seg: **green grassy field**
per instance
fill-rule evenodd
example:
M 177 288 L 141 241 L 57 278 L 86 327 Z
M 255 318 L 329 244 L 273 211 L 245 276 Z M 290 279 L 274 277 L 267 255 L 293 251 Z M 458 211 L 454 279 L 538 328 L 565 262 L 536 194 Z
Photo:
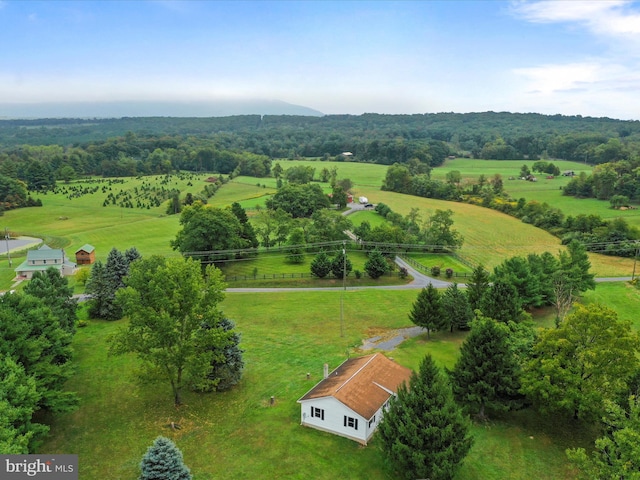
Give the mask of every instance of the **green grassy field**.
M 226 315 L 235 320 L 242 339 L 246 368 L 242 383 L 232 391 L 220 394 L 186 394 L 184 406 L 174 409 L 170 388 L 165 384 L 141 385 L 135 382 L 136 360 L 132 356 L 107 357 L 106 337 L 127 323 L 94 321 L 78 331 L 75 342 L 78 370 L 68 387 L 80 393 L 81 403 L 79 410 L 52 418 L 51 435 L 39 451 L 51 453 L 79 453 L 81 478 L 119 479 L 136 477 L 140 458 L 157 435 L 169 436 L 177 443 L 196 479 L 275 478 L 342 478 L 385 479 L 394 477 L 384 466 L 379 444 L 376 438 L 366 447 L 345 439 L 300 426 L 298 399 L 320 379 L 324 362 L 334 368 L 349 355 L 357 355 L 364 339 L 412 325 L 407 316 L 417 291 L 349 291 L 343 292 L 292 292 L 249 294 L 229 294 L 222 305 Z M 567 479 L 575 477 L 565 461 L 564 449 L 575 446 L 590 446 L 594 433 L 575 424 L 556 418 L 545 419 L 527 410 L 510 414 L 473 427 L 475 444 L 456 479 Z M 441 366 L 453 366 L 465 333 L 435 333 L 429 341 L 424 335 L 407 341 L 389 355 L 405 366 L 416 368 L 423 356 L 429 351 Z M 606 302 L 627 287 L 623 284 L 613 284 L 602 291 L 601 299 Z M 340 298 L 344 298 L 344 336 L 340 336 Z M 174 431 L 168 427 L 171 421 L 180 423 L 182 429 Z M 540 324 L 550 322 L 551 311 L 546 316 L 535 320 Z M 629 311 L 640 306 L 636 295 Z M 270 396 L 275 396 L 275 405 L 269 406 Z
M 563 196 L 561 190 L 572 178 L 561 176 L 551 179 L 547 179 L 547 174 L 536 174 L 537 182 L 530 182 L 517 179 L 521 168 L 525 163 L 530 169 L 534 162 L 521 160 L 493 161 L 483 160 L 459 159 L 447 160 L 443 166 L 432 170 L 432 177 L 444 181 L 447 173 L 452 170 L 460 171 L 464 181 L 477 181 L 478 177 L 483 173 L 488 180 L 497 173 L 503 176 L 504 188 L 513 198 L 522 198 L 544 202 L 563 211 L 566 215 L 589 214 L 596 214 L 605 219 L 624 218 L 631 225 L 640 227 L 640 210 L 629 210 L 623 211 L 611 209 L 608 201 L 593 199 L 580 199 L 570 196 Z M 592 167 L 582 163 L 562 161 L 554 161 L 561 171 L 573 170 L 577 174 L 584 172 L 590 175 Z M 514 176 L 515 180 L 508 179 Z
M 3 217 L 4 225 L 13 233 L 41 238 L 52 247 L 64 248 L 70 256 L 86 242 L 96 247 L 97 259 L 105 260 L 112 247 L 122 250 L 135 246 L 144 255 L 158 254 L 168 256 L 178 255 L 169 247 L 179 228 L 179 216 L 166 214 L 166 204 L 148 209 L 102 206 L 109 192 L 127 191 L 132 193 L 145 182 L 162 183 L 163 176 L 144 178 L 127 178 L 124 184 L 114 184 L 108 192 L 100 192 L 70 199 L 64 193 L 39 195 L 45 206 L 7 211 Z M 374 203 L 384 202 L 391 206 L 393 210 L 406 215 L 414 207 L 419 209 L 424 219 L 436 209 L 450 209 L 454 211 L 455 228 L 461 232 L 465 240 L 461 255 L 472 264 L 482 263 L 490 269 L 510 256 L 547 251 L 555 253 L 562 248 L 557 238 L 502 213 L 476 206 L 421 198 L 378 190 L 387 168 L 380 165 L 335 162 L 281 161 L 284 168 L 295 165 L 313 165 L 316 169 L 338 167 L 338 178 L 347 177 L 353 179 L 356 196 L 365 195 Z M 216 206 L 226 206 L 236 201 L 250 209 L 262 204 L 274 192 L 275 180 L 239 177 L 222 187 L 209 202 Z M 632 260 L 591 254 L 593 269 L 598 276 L 629 276 L 633 265 Z M 197 193 L 201 191 L 208 175 L 202 174 L 181 179 L 175 175 L 166 187 L 180 189 L 183 194 L 187 192 Z M 11 289 L 15 266 L 24 260 L 25 252 L 12 254 L 13 264 L 11 268 L 5 256 L 0 258 L 0 290 Z M 434 169 L 434 176 L 443 175 L 448 165 L 459 165 L 464 172 L 472 172 L 484 164 L 478 161 L 455 160 L 441 169 Z M 357 226 L 365 219 L 375 225 L 384 221 L 373 212 L 361 212 L 350 217 Z M 500 168 L 503 173 L 517 167 L 520 162 L 487 162 L 487 173 Z M 569 199 L 580 207 L 596 204 L 600 207 L 606 202 Z M 558 196 L 558 200 L 548 200 L 553 204 L 570 198 Z M 327 190 L 329 184 L 322 184 Z M 622 213 L 633 215 L 632 211 Z
M 377 439 L 365 448 L 351 441 L 299 426 L 299 407 L 295 401 L 320 379 L 323 362 L 335 367 L 348 355 L 356 355 L 363 339 L 410 325 L 407 315 L 417 291 L 339 291 L 245 294 L 229 294 L 223 305 L 226 314 L 236 322 L 245 352 L 246 369 L 242 384 L 229 393 L 206 395 L 187 393 L 184 407 L 174 409 L 170 389 L 165 385 L 140 385 L 135 381 L 136 361 L 132 356 L 108 358 L 106 338 L 126 323 L 92 321 L 75 336 L 77 372 L 68 387 L 80 393 L 81 405 L 77 411 L 49 418 L 52 433 L 39 450 L 43 452 L 80 454 L 80 478 L 118 479 L 135 477 L 141 456 L 158 434 L 175 439 L 197 479 L 256 477 L 296 478 L 393 478 L 384 466 Z M 144 210 L 102 206 L 106 192 L 69 200 L 63 194 L 42 196 L 45 207 L 8 211 L 3 219 L 12 232 L 34 235 L 71 252 L 88 242 L 94 245 L 103 260 L 113 246 L 122 250 L 135 246 L 143 254 L 177 255 L 168 244 L 179 228 L 179 217 L 165 215 L 165 205 Z M 534 412 L 523 411 L 472 428 L 476 441 L 458 479 L 553 479 L 574 478 L 563 455 L 567 446 L 589 446 L 593 436 L 574 425 L 542 419 Z M 405 215 L 415 206 L 426 216 L 437 208 L 454 210 L 455 226 L 466 239 L 461 253 L 467 258 L 490 268 L 510 256 L 548 250 L 555 253 L 561 248 L 557 238 L 498 212 L 475 206 L 418 198 L 378 190 L 387 167 L 338 163 L 338 177 L 351 176 L 358 192 Z M 441 366 L 453 366 L 464 333 L 437 333 L 429 340 L 421 336 L 407 341 L 389 355 L 404 365 L 415 368 L 426 352 L 430 352 Z M 224 186 L 210 201 L 219 207 L 237 201 L 247 206 L 261 204 L 274 189 L 269 180 L 241 177 Z M 600 284 L 595 292 L 588 292 L 584 299 L 613 305 L 637 327 L 638 292 L 623 284 Z M 600 275 L 631 275 L 632 261 L 592 255 L 593 270 Z M 264 257 L 255 265 L 237 263 L 228 268 L 282 271 L 291 268 L 279 259 Z M 0 282 L 8 288 L 13 273 L 5 259 L 0 262 Z M 175 188 L 198 193 L 204 183 L 174 184 Z M 551 325 L 553 320 L 551 311 L 534 315 L 540 325 Z M 132 190 L 144 180 L 128 179 L 125 184 L 112 187 Z M 344 337 L 340 336 L 340 298 L 344 299 Z M 367 212 L 351 218 L 375 220 L 375 213 Z M 174 432 L 168 426 L 172 420 L 181 423 L 182 429 Z M 275 405 L 269 406 L 269 397 L 276 396 Z M 323 167 L 331 164 L 308 162 Z

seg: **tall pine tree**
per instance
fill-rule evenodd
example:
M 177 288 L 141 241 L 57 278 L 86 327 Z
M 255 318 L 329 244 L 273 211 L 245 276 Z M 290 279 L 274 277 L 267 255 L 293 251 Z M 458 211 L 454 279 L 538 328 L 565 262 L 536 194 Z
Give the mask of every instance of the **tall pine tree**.
M 513 349 L 509 340 L 510 330 L 508 326 L 489 318 L 480 317 L 472 323 L 471 330 L 461 347 L 459 357 L 453 369 L 450 373 L 454 395 L 458 400 L 481 418 L 485 418 L 485 410 L 498 411 L 508 410 L 518 405 L 522 398 L 518 392 L 519 388 L 519 366 Z
M 469 323 L 474 319 L 474 314 L 471 308 L 466 292 L 459 289 L 455 282 L 447 288 L 442 297 L 443 316 L 446 324 L 452 333 L 455 328 L 465 330 L 469 328 Z
M 141 469 L 141 474 L 138 480 L 191 480 L 192 476 L 189 469 L 184 463 L 182 453 L 172 441 L 165 437 L 159 436 L 149 448 L 143 457 L 140 465 Z
M 413 372 L 408 389 L 404 384 L 398 388 L 397 397 L 392 399 L 379 427 L 383 450 L 397 472 L 406 479 L 427 478 L 434 480 L 449 480 L 453 477 L 472 446 L 472 439 L 469 435 L 469 423 L 454 400 L 450 386 L 446 378 L 436 365 L 429 354 L 422 361 L 418 375 Z
M 413 305 L 412 309 L 409 315 L 410 320 L 417 325 L 427 329 L 428 338 L 430 338 L 430 332 L 438 330 L 445 327 L 441 298 L 438 291 L 430 282 L 428 287 L 422 289 Z

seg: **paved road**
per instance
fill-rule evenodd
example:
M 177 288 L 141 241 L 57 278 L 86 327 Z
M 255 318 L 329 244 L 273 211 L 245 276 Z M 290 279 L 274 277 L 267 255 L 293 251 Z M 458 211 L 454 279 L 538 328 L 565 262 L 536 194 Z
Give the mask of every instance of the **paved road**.
M 39 245 L 43 241 L 39 238 L 26 237 L 22 236 L 15 239 L 11 239 L 7 241 L 2 238 L 0 241 L 0 254 L 6 254 L 7 250 L 7 242 L 9 247 L 9 252 L 15 252 L 13 251 L 23 250 L 32 246 Z

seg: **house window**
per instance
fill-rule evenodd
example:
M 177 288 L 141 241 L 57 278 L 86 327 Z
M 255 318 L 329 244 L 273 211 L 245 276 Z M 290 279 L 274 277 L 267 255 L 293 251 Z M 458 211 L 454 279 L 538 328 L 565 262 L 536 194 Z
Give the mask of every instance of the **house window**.
M 375 414 L 369 421 L 368 423 L 368 427 L 371 428 L 372 425 L 375 424 L 376 416 L 375 418 Z
M 311 416 L 314 417 L 319 418 L 322 420 L 324 420 L 324 409 L 322 409 L 315 407 L 312 406 L 311 409 Z
M 45 258 L 43 261 L 43 264 L 46 264 L 47 262 L 47 261 Z
M 356 431 L 358 428 L 358 419 L 356 418 L 349 417 L 345 415 L 344 418 L 344 426 L 354 428 Z

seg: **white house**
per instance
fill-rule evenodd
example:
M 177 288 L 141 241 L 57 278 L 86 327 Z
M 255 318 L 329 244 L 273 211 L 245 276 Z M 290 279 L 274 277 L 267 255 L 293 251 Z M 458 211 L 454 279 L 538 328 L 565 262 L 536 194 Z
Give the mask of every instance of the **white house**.
M 65 255 L 64 250 L 60 249 L 52 249 L 45 245 L 36 250 L 29 250 L 27 253 L 27 259 L 19 266 L 15 270 L 17 276 L 26 279 L 31 279 L 34 272 L 39 271 L 44 272 L 48 268 L 53 267 L 60 271 L 60 275 L 70 275 L 75 274 L 76 264 L 69 261 Z
M 325 364 L 325 378 L 297 401 L 301 404 L 301 424 L 348 438 L 366 445 L 373 434 L 383 415 L 386 406 L 392 396 L 396 394 L 399 385 L 404 382 L 408 384 L 412 371 L 378 353 L 371 355 L 348 359 L 328 375 L 328 368 Z

